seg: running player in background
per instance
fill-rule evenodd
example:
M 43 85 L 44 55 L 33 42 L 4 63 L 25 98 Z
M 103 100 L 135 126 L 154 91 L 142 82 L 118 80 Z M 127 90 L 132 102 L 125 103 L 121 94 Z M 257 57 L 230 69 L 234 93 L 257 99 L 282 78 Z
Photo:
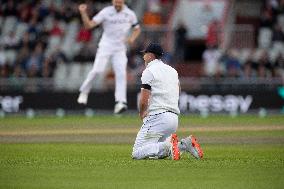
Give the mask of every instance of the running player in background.
M 203 152 L 196 140 L 192 135 L 178 142 L 178 138 L 175 133 L 178 127 L 178 115 L 181 113 L 178 106 L 180 87 L 177 70 L 162 62 L 160 58 L 163 56 L 163 48 L 158 44 L 152 43 L 145 49 L 143 58 L 145 62 L 146 68 L 143 72 L 141 79 L 142 83 L 141 90 L 141 95 L 139 105 L 139 113 L 140 117 L 143 121 L 143 125 L 137 135 L 133 149 L 132 156 L 135 159 L 143 159 L 148 158 L 161 159 L 166 157 L 170 157 L 174 160 L 180 160 L 180 152 L 190 152 L 195 158 L 199 159 L 203 157 Z
M 117 114 L 121 113 L 127 109 L 127 97 L 126 99 L 127 81 L 126 71 L 127 63 L 127 57 L 126 53 L 127 49 L 127 44 L 130 45 L 135 41 L 141 32 L 139 24 L 136 16 L 134 12 L 126 6 L 124 0 L 112 0 L 112 6 L 108 6 L 103 9 L 91 19 L 89 17 L 87 13 L 87 4 L 80 4 L 79 9 L 85 28 L 91 29 L 101 24 L 103 28 L 103 34 L 100 40 L 93 67 L 87 76 L 80 88 L 80 94 L 77 100 L 78 103 L 83 104 L 87 104 L 88 96 L 92 86 L 92 81 L 95 79 L 96 75 L 104 72 L 108 61 L 111 61 L 113 70 L 115 75 L 115 103 L 114 113 Z M 130 35 L 128 34 L 132 28 L 132 32 Z

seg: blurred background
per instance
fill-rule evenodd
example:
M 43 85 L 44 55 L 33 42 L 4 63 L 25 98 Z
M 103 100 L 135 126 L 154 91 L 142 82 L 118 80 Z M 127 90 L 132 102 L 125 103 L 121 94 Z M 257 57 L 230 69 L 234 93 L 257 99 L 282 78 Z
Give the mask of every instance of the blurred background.
M 136 112 L 140 86 L 140 79 L 144 66 L 143 60 L 140 52 L 148 42 L 157 42 L 161 43 L 166 52 L 163 58 L 164 62 L 174 67 L 179 72 L 182 90 L 180 101 L 180 107 L 183 113 L 200 113 L 205 116 L 210 113 L 226 113 L 233 115 L 248 113 L 257 113 L 264 117 L 268 111 L 275 114 L 284 114 L 284 0 L 130 0 L 126 0 L 127 5 L 135 11 L 142 27 L 142 33 L 135 44 L 129 47 L 128 54 L 128 102 L 129 112 Z M 78 5 L 83 2 L 87 2 L 90 17 L 94 15 L 105 6 L 112 4 L 110 0 L 81 1 L 61 0 L 0 0 L 0 115 L 37 111 L 42 112 L 55 112 L 60 115 L 67 111 L 74 113 L 80 113 L 86 111 L 91 115 L 93 111 L 112 112 L 114 103 L 114 75 L 110 66 L 104 74 L 98 77 L 94 84 L 87 106 L 77 105 L 78 90 L 80 86 L 93 64 L 94 58 L 102 31 L 100 27 L 90 31 L 83 28 L 78 9 Z

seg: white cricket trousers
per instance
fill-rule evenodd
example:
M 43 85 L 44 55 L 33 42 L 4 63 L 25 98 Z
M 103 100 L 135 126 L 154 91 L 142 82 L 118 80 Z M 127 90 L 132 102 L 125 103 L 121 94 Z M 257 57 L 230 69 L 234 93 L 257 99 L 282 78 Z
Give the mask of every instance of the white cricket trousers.
M 104 48 L 98 48 L 93 66 L 91 70 L 88 74 L 86 78 L 80 88 L 80 92 L 87 93 L 91 92 L 90 91 L 92 86 L 92 82 L 95 78 L 97 74 L 101 74 L 105 71 L 107 64 L 109 60 L 111 61 L 113 70 L 115 75 L 115 101 L 123 102 L 127 102 L 126 96 L 127 78 L 126 72 L 127 60 L 126 51 L 124 50 L 112 50 L 109 48 L 102 47 Z
M 137 135 L 135 143 L 133 148 L 132 157 L 134 159 L 157 158 L 164 158 L 170 156 L 170 144 L 168 139 L 171 135 L 171 134 L 175 133 L 178 127 L 178 115 L 171 112 L 165 112 L 156 115 L 148 116 L 143 119 L 143 124 L 140 130 Z

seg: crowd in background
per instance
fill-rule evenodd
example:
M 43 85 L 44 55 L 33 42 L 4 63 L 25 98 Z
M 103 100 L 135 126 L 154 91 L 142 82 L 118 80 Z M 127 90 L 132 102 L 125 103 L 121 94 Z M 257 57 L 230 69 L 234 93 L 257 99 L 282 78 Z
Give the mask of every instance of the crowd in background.
M 22 1 L 9 0 L 1 2 L 0 11 L 0 78 L 15 77 L 53 77 L 57 65 L 61 63 L 80 62 L 93 62 L 99 38 L 101 34 L 101 28 L 97 28 L 92 31 L 85 29 L 82 25 L 78 7 L 80 1 L 64 0 L 55 1 L 47 0 L 38 1 L 34 0 Z M 142 16 L 140 16 L 141 24 L 146 27 L 158 26 L 166 23 L 167 17 L 166 10 L 170 9 L 170 5 L 175 1 L 163 0 L 149 0 L 146 4 L 146 8 Z M 143 48 L 145 41 L 150 42 L 153 38 L 158 39 L 153 35 L 142 35 L 137 43 L 129 49 L 129 69 L 140 72 L 141 58 L 139 52 Z M 106 0 L 100 0 L 98 1 L 86 1 L 90 17 L 94 15 L 100 10 L 112 1 Z M 132 5 L 131 1 L 126 1 L 129 7 Z M 73 34 L 70 30 L 73 30 L 77 33 Z
M 93 61 L 93 57 L 95 53 L 95 49 L 92 43 L 93 33 L 80 25 L 80 16 L 78 10 L 79 2 L 70 0 L 58 1 L 51 1 L 47 0 L 39 1 L 34 0 L 22 1 L 9 0 L 1 2 L 0 11 L 0 23 L 1 27 L 0 44 L 0 77 L 53 77 L 54 70 L 57 64 L 64 62 L 65 63 L 78 60 L 83 61 Z M 74 35 L 75 44 L 79 45 L 77 52 L 68 54 L 68 48 L 71 50 L 72 45 L 64 50 L 62 47 L 63 40 L 67 40 L 69 26 L 78 23 L 79 29 Z M 89 14 L 93 15 L 106 4 L 102 0 L 95 3 L 92 1 L 87 1 Z
M 41 0 L 17 1 L 13 0 L 1 1 L 0 13 L 0 27 L 1 31 L 0 40 L 0 78 L 15 77 L 40 77 L 49 78 L 54 76 L 54 71 L 57 65 L 62 63 L 79 62 L 93 62 L 100 33 L 100 29 L 96 29 L 92 31 L 87 30 L 82 26 L 78 8 L 79 1 L 66 0 L 58 1 Z M 259 34 L 264 31 L 269 31 L 271 35 L 270 41 L 265 43 L 259 39 L 255 49 L 229 49 L 221 51 L 218 47 L 219 42 L 218 35 L 218 20 L 213 20 L 208 26 L 208 34 L 205 40 L 208 47 L 203 54 L 203 76 L 214 77 L 226 76 L 227 77 L 284 77 L 284 65 L 283 61 L 284 57 L 284 36 L 283 32 L 284 16 L 284 0 L 264 0 L 259 23 Z M 140 19 L 144 30 L 138 41 L 129 49 L 129 58 L 128 67 L 134 74 L 139 74 L 143 68 L 143 60 L 141 57 L 140 51 L 146 43 L 160 39 L 162 35 L 158 33 L 147 35 L 147 27 L 151 28 L 168 23 L 169 13 L 174 1 L 164 0 L 147 0 L 146 9 Z M 186 28 L 181 22 L 175 30 L 175 47 L 173 51 L 165 54 L 164 58 L 165 62 L 171 63 L 175 62 L 182 63 L 184 62 L 186 43 Z M 95 2 L 87 0 L 89 15 L 93 15 L 103 8 L 109 1 L 100 0 Z M 72 34 L 71 29 L 78 27 L 75 34 Z M 70 36 L 74 42 L 69 44 Z
M 214 77 L 219 77 L 223 76 L 230 77 L 246 77 L 244 78 L 259 77 L 265 78 L 270 77 L 280 77 L 284 78 L 284 0 L 264 0 L 259 22 L 259 26 L 257 31 L 256 48 L 247 48 L 239 49 L 233 48 L 222 50 L 218 47 L 218 23 L 214 20 L 209 27 L 207 40 L 206 41 L 207 49 L 203 52 L 204 74 L 205 76 Z

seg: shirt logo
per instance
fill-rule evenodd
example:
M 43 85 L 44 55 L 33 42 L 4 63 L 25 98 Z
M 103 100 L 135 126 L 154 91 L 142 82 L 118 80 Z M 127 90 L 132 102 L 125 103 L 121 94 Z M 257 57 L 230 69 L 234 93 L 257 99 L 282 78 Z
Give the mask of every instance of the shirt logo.
M 127 18 L 129 15 L 127 13 L 123 13 L 125 18 Z
M 124 24 L 129 22 L 127 19 L 123 18 L 117 18 L 115 19 L 111 19 L 110 18 L 109 23 L 114 24 Z

